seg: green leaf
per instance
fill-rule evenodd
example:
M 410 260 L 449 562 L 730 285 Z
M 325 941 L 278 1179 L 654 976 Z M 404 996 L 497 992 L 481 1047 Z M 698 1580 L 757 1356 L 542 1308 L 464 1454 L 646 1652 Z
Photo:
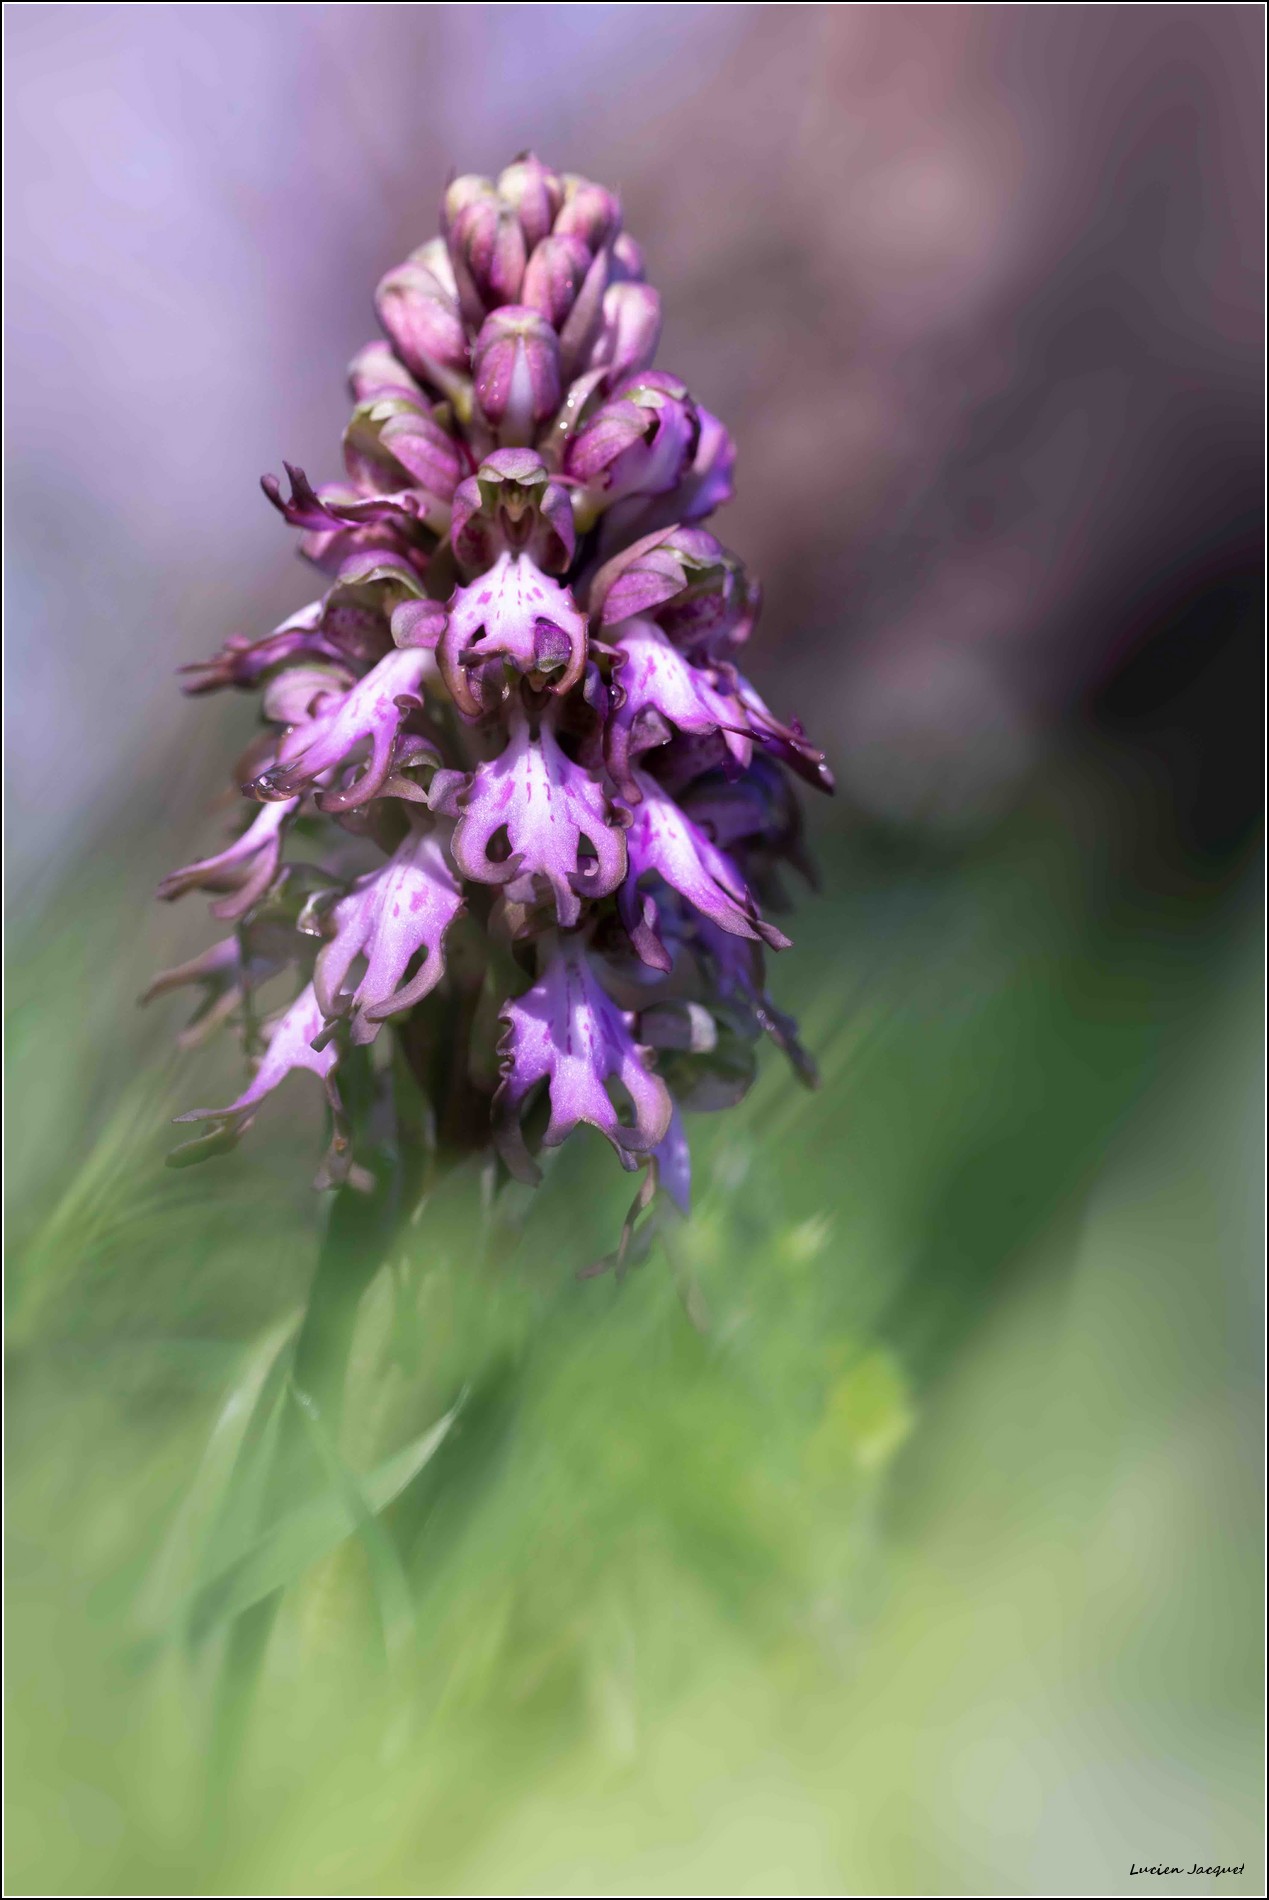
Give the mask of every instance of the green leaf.
M 431 1459 L 449 1433 L 462 1399 L 428 1431 L 382 1463 L 363 1482 L 355 1505 L 343 1484 L 287 1514 L 236 1560 L 221 1568 L 196 1594 L 188 1607 L 188 1627 L 199 1638 L 218 1624 L 229 1621 L 276 1590 L 295 1582 L 312 1563 L 329 1553 L 350 1534 L 362 1528 L 360 1512 L 372 1519 L 398 1496 Z
M 239 1375 L 218 1413 L 201 1459 L 147 1581 L 142 1601 L 142 1619 L 149 1624 L 161 1619 L 165 1606 L 188 1598 L 207 1571 L 206 1551 L 216 1546 L 240 1551 L 257 1526 L 248 1495 L 254 1499 L 260 1488 L 255 1479 L 262 1439 L 269 1439 L 268 1422 L 277 1405 L 299 1316 L 298 1310 L 274 1326 L 246 1353 Z
M 398 1664 L 414 1645 L 416 1627 L 408 1582 L 394 1543 L 377 1516 L 361 1483 L 340 1457 L 320 1421 L 318 1411 L 311 1399 L 292 1383 L 289 1394 L 300 1413 L 319 1458 L 353 1525 L 368 1560 L 386 1657 L 390 1664 Z

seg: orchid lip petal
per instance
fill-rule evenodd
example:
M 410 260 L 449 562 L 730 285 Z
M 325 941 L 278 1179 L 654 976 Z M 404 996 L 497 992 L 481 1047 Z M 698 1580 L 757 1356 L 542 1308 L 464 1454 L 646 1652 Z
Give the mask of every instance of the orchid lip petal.
M 563 937 L 548 951 L 542 976 L 526 994 L 505 1004 L 500 1016 L 506 1028 L 500 1047 L 502 1078 L 493 1104 L 497 1139 L 507 1165 L 519 1178 L 533 1180 L 539 1173 L 526 1148 L 519 1119 L 525 1099 L 538 1082 L 547 1082 L 551 1115 L 541 1146 L 556 1147 L 583 1121 L 598 1128 L 614 1146 L 624 1167 L 632 1169 L 665 1138 L 674 1106 L 664 1083 L 651 1069 L 651 1052 L 634 1041 L 629 1019 L 606 994 L 580 937 Z M 607 1087 L 614 1080 L 625 1091 L 634 1117 L 623 1123 Z
M 581 893 L 594 898 L 617 889 L 626 873 L 625 833 L 613 819 L 601 784 L 583 767 L 568 758 L 554 735 L 550 715 L 543 715 L 535 738 L 523 707 L 513 699 L 508 745 L 498 758 L 477 768 L 463 802 L 463 813 L 453 839 L 454 859 L 463 875 L 480 882 L 503 883 L 525 873 L 544 878 L 552 890 L 558 921 L 567 928 L 579 921 Z M 489 842 L 505 827 L 510 855 L 503 861 L 489 859 Z M 594 853 L 593 868 L 584 865 L 579 854 L 584 840 Z
M 581 677 L 587 659 L 587 621 L 567 589 L 541 571 L 529 555 L 503 553 L 489 572 L 456 593 L 449 607 L 448 623 L 438 645 L 438 662 L 454 697 L 466 711 L 475 703 L 468 683 L 460 674 L 500 654 L 520 673 L 549 674 L 551 689 L 558 694 L 569 691 Z
M 626 887 L 633 891 L 642 875 L 655 874 L 725 931 L 767 943 L 771 948 L 788 948 L 789 941 L 780 931 L 759 917 L 752 897 L 733 862 L 710 841 L 654 779 L 636 768 L 633 775 L 641 795 L 628 834 L 629 868 Z
M 389 861 L 357 882 L 352 891 L 333 905 L 330 915 L 331 939 L 317 956 L 313 985 L 324 1016 L 350 1015 L 353 1044 L 371 1042 L 385 1019 L 413 1007 L 435 988 L 445 971 L 444 941 L 448 931 L 463 909 L 462 892 L 437 831 L 413 830 Z M 366 968 L 351 993 L 342 988 L 357 957 L 364 957 Z M 421 951 L 426 959 L 414 977 L 408 977 L 409 966 Z
M 344 764 L 357 749 L 369 743 L 370 760 L 354 783 L 340 792 L 320 792 L 318 800 L 321 810 L 349 810 L 375 796 L 392 768 L 396 744 L 409 712 L 419 703 L 418 690 L 432 659 L 425 648 L 404 648 L 392 650 L 346 693 L 323 702 L 309 719 L 291 729 L 279 746 L 277 762 L 243 788 L 260 800 L 286 799 L 311 786 L 324 774 Z

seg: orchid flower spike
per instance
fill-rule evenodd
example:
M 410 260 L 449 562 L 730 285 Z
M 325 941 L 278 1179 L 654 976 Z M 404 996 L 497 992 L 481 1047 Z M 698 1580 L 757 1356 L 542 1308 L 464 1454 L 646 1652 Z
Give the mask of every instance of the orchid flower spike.
M 231 839 L 164 879 L 164 899 L 203 889 L 232 935 L 152 984 L 151 995 L 192 983 L 206 993 L 183 1047 L 222 1023 L 238 1024 L 255 1065 L 234 1100 L 183 1118 L 207 1125 L 180 1162 L 232 1147 L 277 1087 L 302 1070 L 321 1084 L 333 1127 L 321 1184 L 366 1183 L 394 1148 L 371 1142 L 387 1115 L 415 1117 L 414 1143 L 486 1148 L 510 1176 L 536 1182 L 546 1156 L 586 1123 L 643 1179 L 617 1258 L 641 1257 L 632 1222 L 646 1235 L 691 1200 L 686 1112 L 725 1108 L 749 1086 L 762 1033 L 814 1084 L 814 1067 L 765 991 L 764 954 L 790 941 L 765 913 L 782 861 L 806 870 L 791 774 L 831 791 L 829 768 L 799 723 L 773 713 L 738 668 L 758 611 L 758 587 L 702 522 L 732 496 L 733 442 L 678 378 L 654 366 L 662 309 L 613 193 L 523 153 L 496 178 L 457 177 L 444 195 L 441 233 L 383 276 L 375 305 L 385 336 L 354 358 L 341 480 L 315 487 L 297 466 L 262 484 L 326 583 L 321 597 L 255 643 L 234 634 L 210 661 L 185 667 L 192 694 L 229 686 L 260 695 L 261 735 L 234 776 L 245 803 Z M 289 976 L 289 994 L 261 1008 L 255 991 Z

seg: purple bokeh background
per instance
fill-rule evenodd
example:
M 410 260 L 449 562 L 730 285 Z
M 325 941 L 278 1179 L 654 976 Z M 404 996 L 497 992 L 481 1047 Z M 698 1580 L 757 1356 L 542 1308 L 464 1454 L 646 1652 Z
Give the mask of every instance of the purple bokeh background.
M 1262 11 L 1249 7 L 24 6 L 6 11 L 10 822 L 18 881 L 55 877 L 137 778 L 183 748 L 198 714 L 179 698 L 173 672 L 235 631 L 262 632 L 315 591 L 256 481 L 288 457 L 322 480 L 337 474 L 345 360 L 374 330 L 369 296 L 379 274 L 432 232 L 447 170 L 495 171 L 522 147 L 618 186 L 668 310 L 660 359 L 731 425 L 739 446 L 739 494 L 720 527 L 767 584 L 753 675 L 778 706 L 805 709 L 857 808 L 890 821 L 953 826 L 996 811 L 1078 697 L 1110 674 L 1167 603 L 1246 555 L 1259 468 Z

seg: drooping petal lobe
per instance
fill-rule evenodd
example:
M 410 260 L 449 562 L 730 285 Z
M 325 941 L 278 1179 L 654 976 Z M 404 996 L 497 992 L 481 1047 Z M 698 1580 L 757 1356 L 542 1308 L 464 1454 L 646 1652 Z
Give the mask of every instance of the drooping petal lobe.
M 421 684 L 433 660 L 427 648 L 405 648 L 392 651 L 346 693 L 323 701 L 311 717 L 291 729 L 279 745 L 277 762 L 243 789 L 262 801 L 288 799 L 369 748 L 369 759 L 353 783 L 339 791 L 323 791 L 318 798 L 322 810 L 349 810 L 373 797 L 388 778 L 407 717 L 420 703 Z
M 356 882 L 351 892 L 335 904 L 331 913 L 332 937 L 317 957 L 313 984 L 322 1014 L 329 1019 L 348 1015 L 353 1044 L 372 1042 L 384 1020 L 416 1005 L 435 987 L 445 970 L 444 943 L 448 930 L 463 908 L 462 892 L 438 831 L 412 831 L 387 863 Z M 357 958 L 364 958 L 364 970 L 351 992 L 343 988 Z M 408 974 L 421 952 L 425 959 L 413 975 Z
M 554 949 L 538 982 L 524 995 L 504 1006 L 500 1017 L 506 1028 L 500 1047 L 502 1079 L 494 1101 L 496 1139 L 508 1167 L 520 1179 L 535 1181 L 539 1173 L 528 1152 L 519 1120 L 526 1098 L 540 1081 L 548 1084 L 550 1118 L 541 1146 L 556 1147 L 582 1122 L 598 1128 L 613 1145 L 624 1167 L 631 1170 L 663 1140 L 671 1123 L 672 1101 L 664 1083 L 650 1070 L 651 1052 L 634 1042 L 627 1017 L 604 992 L 582 942 L 567 937 Z M 616 1083 L 624 1095 L 624 1119 L 610 1096 L 609 1085 Z
M 168 1161 L 176 1165 L 231 1148 L 250 1124 L 259 1105 L 292 1072 L 305 1069 L 321 1078 L 335 1121 L 335 1135 L 328 1161 L 328 1182 L 334 1185 L 349 1144 L 342 1126 L 342 1109 L 334 1078 L 338 1052 L 333 1044 L 318 1049 L 313 1046 L 323 1028 L 323 1019 L 313 985 L 309 983 L 286 1012 L 267 1031 L 267 1048 L 248 1087 L 226 1108 L 192 1110 L 174 1119 L 180 1124 L 207 1122 L 216 1124 L 205 1137 L 175 1151 Z
M 633 776 L 640 794 L 627 837 L 629 871 L 622 895 L 623 910 L 633 923 L 640 916 L 635 887 L 646 873 L 659 876 L 706 917 L 736 936 L 762 940 L 775 949 L 788 947 L 788 938 L 758 915 L 756 906 L 733 862 L 722 853 L 648 774 L 635 768 Z
M 616 890 L 626 873 L 625 833 L 613 822 L 604 790 L 592 774 L 565 754 L 554 734 L 550 717 L 544 714 L 535 737 L 522 706 L 512 709 L 510 740 L 498 758 L 479 767 L 468 790 L 453 841 L 454 860 L 464 877 L 498 885 L 529 874 L 544 879 L 552 891 L 558 923 L 569 928 L 579 920 L 582 897 L 594 898 Z M 489 858 L 490 842 L 505 828 L 510 856 L 496 860 Z M 593 855 L 582 858 L 583 841 Z
M 266 806 L 233 844 L 214 856 L 195 862 L 167 875 L 157 889 L 158 898 L 172 900 L 195 888 L 227 893 L 211 906 L 212 914 L 229 921 L 243 916 L 267 892 L 278 872 L 286 825 L 300 805 L 298 796 Z

